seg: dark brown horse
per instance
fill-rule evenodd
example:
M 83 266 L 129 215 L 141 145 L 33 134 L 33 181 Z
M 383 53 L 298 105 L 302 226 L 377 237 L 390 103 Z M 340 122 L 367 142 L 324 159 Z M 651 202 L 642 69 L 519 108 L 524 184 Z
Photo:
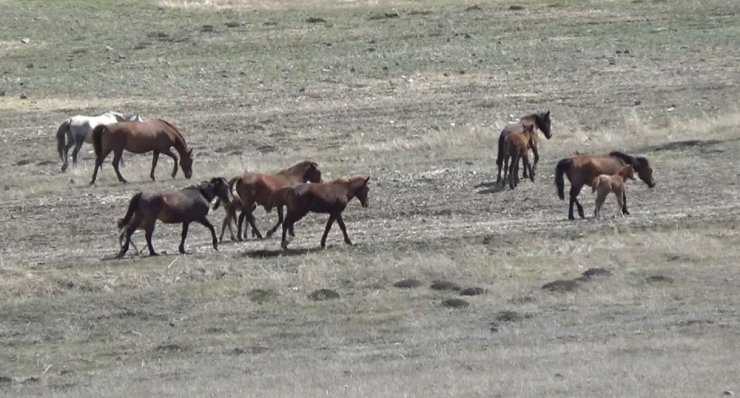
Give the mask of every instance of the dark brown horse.
M 217 250 L 218 243 L 214 227 L 206 217 L 210 207 L 210 202 L 216 197 L 229 204 L 228 184 L 223 177 L 217 177 L 208 181 L 204 181 L 197 185 L 190 186 L 178 191 L 170 192 L 140 192 L 134 195 L 130 201 L 128 209 L 124 217 L 118 221 L 118 226 L 125 240 L 116 258 L 122 258 L 128 250 L 132 234 L 138 229 L 144 229 L 148 248 L 151 256 L 156 256 L 151 240 L 156 221 L 159 220 L 165 223 L 182 223 L 183 227 L 179 252 L 185 253 L 184 245 L 190 222 L 197 222 L 205 226 L 210 230 L 213 240 L 213 247 Z
M 368 207 L 368 194 L 369 190 L 368 183 L 370 177 L 357 176 L 349 179 L 338 179 L 328 183 L 312 184 L 300 184 L 291 188 L 286 188 L 276 191 L 275 195 L 283 198 L 287 205 L 287 212 L 283 226 L 281 246 L 286 249 L 288 245 L 286 238 L 286 232 L 292 229 L 294 224 L 310 212 L 330 214 L 321 241 L 321 248 L 325 247 L 327 236 L 334 221 L 338 223 L 343 234 L 345 243 L 352 244 L 348 236 L 341 214 L 351 199 L 357 197 L 363 207 Z
M 170 148 L 174 147 L 180 156 L 179 162 L 187 179 L 192 177 L 192 149 L 189 150 L 183 136 L 173 124 L 160 119 L 154 119 L 143 122 L 124 122 L 97 126 L 93 131 L 93 143 L 96 155 L 96 162 L 92 179 L 90 184 L 94 184 L 98 171 L 102 166 L 103 162 L 110 152 L 114 153 L 112 164 L 119 181 L 123 183 L 127 182 L 119 172 L 119 163 L 124 150 L 134 153 L 145 153 L 153 151 L 153 157 L 150 178 L 154 180 L 154 172 L 160 154 L 168 155 L 175 161 L 172 178 L 176 177 L 178 158 Z
M 283 206 L 272 203 L 273 192 L 281 188 L 290 187 L 301 183 L 310 182 L 314 183 L 321 182 L 321 173 L 316 162 L 306 160 L 298 163 L 273 175 L 257 173 L 245 173 L 236 180 L 236 191 L 243 205 L 244 210 L 239 218 L 238 229 L 239 234 L 245 217 L 252 228 L 252 232 L 262 240 L 262 236 L 256 226 L 253 212 L 255 205 L 262 205 L 268 213 L 272 207 L 277 207 L 278 221 L 267 233 L 267 237 L 271 236 L 283 222 Z
M 534 172 L 529 161 L 528 152 L 533 140 L 536 136 L 534 130 L 534 126 L 530 124 L 525 124 L 522 130 L 511 133 L 504 138 L 504 174 L 503 181 L 505 185 L 508 176 L 510 188 L 513 189 L 518 185 L 519 179 L 519 161 L 521 160 L 524 165 L 524 173 L 526 177 L 528 170 L 531 181 L 534 181 Z
M 500 133 L 498 144 L 498 154 L 496 162 L 498 168 L 497 177 L 497 184 L 502 184 L 501 175 L 504 157 L 504 140 L 509 134 L 523 131 L 525 125 L 531 125 L 535 127 L 544 134 L 547 139 L 552 138 L 551 127 L 550 111 L 530 114 L 522 117 L 518 123 L 513 123 L 506 126 Z M 532 168 L 532 173 L 535 172 L 539 160 L 539 156 L 537 146 L 538 138 L 537 134 L 533 134 L 530 146 L 534 155 L 534 162 Z M 529 177 L 525 168 L 523 178 Z
M 652 169 L 647 158 L 633 156 L 615 150 L 607 155 L 578 155 L 560 160 L 556 166 L 555 175 L 555 182 L 560 200 L 564 200 L 564 174 L 568 177 L 571 184 L 569 210 L 568 218 L 574 221 L 573 205 L 576 204 L 580 218 L 585 218 L 583 208 L 577 198 L 584 185 L 591 185 L 596 177 L 602 174 L 612 175 L 618 173 L 625 165 L 631 165 L 638 174 L 639 178 L 652 189 L 656 184 L 652 174 Z M 622 213 L 628 215 L 626 196 L 623 192 Z

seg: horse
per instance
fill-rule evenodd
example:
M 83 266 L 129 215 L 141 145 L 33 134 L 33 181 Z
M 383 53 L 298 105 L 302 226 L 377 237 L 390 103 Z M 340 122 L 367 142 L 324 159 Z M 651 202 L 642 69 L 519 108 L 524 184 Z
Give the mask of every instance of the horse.
M 120 232 L 119 241 L 125 240 L 116 258 L 121 259 L 128 250 L 132 234 L 138 229 L 144 229 L 150 256 L 158 255 L 153 248 L 151 239 L 157 219 L 168 224 L 179 223 L 183 224 L 181 239 L 178 249 L 180 253 L 186 254 L 184 245 L 190 222 L 197 222 L 208 228 L 212 236 L 214 249 L 218 251 L 218 243 L 214 227 L 207 218 L 210 207 L 210 202 L 216 197 L 228 204 L 229 199 L 228 185 L 224 177 L 216 177 L 208 181 L 204 181 L 196 185 L 189 186 L 178 191 L 164 192 L 138 192 L 130 200 L 127 212 L 117 223 Z
M 141 122 L 144 120 L 137 114 L 127 117 L 117 112 L 109 111 L 105 113 L 97 116 L 77 115 L 69 118 L 62 123 L 58 129 L 56 135 L 58 153 L 63 163 L 61 170 L 63 173 L 68 167 L 68 151 L 74 145 L 74 149 L 72 154 L 73 166 L 76 166 L 78 153 L 84 143 L 92 143 L 92 132 L 94 128 L 101 124 L 105 125 L 125 121 Z
M 236 191 L 245 209 L 239 217 L 238 232 L 242 230 L 243 221 L 246 218 L 250 225 L 253 233 L 261 240 L 262 236 L 256 226 L 253 211 L 256 205 L 262 205 L 268 213 L 272 207 L 277 207 L 278 221 L 267 233 L 267 237 L 271 236 L 283 222 L 283 204 L 272 204 L 273 194 L 277 189 L 288 187 L 307 182 L 316 183 L 321 182 L 321 173 L 316 162 L 306 160 L 298 163 L 273 175 L 257 173 L 246 173 L 238 178 L 235 185 Z
M 501 181 L 501 174 L 504 157 L 504 143 L 507 136 L 513 133 L 523 131 L 525 125 L 531 125 L 543 133 L 547 139 L 552 138 L 550 112 L 549 110 L 545 112 L 535 113 L 521 117 L 519 122 L 508 125 L 501 131 L 498 142 L 498 153 L 496 162 L 498 170 L 496 183 L 502 185 L 506 183 Z M 532 139 L 530 145 L 534 155 L 534 163 L 531 172 L 535 173 L 539 159 L 539 155 L 537 147 L 538 137 L 536 134 L 532 134 Z M 525 168 L 523 177 L 528 178 L 527 171 Z
M 321 248 L 325 248 L 327 236 L 334 221 L 338 223 L 344 237 L 344 242 L 351 245 L 352 243 L 347 233 L 341 214 L 351 199 L 357 197 L 364 209 L 368 207 L 369 177 L 356 176 L 348 179 L 338 179 L 328 183 L 308 184 L 302 184 L 277 190 L 275 195 L 285 198 L 287 213 L 283 225 L 281 247 L 286 250 L 289 243 L 286 239 L 286 232 L 292 229 L 294 224 L 310 212 L 321 213 L 329 213 L 329 218 L 321 239 Z
M 508 177 L 510 188 L 513 189 L 518 185 L 519 179 L 518 173 L 519 169 L 519 160 L 521 159 L 524 166 L 524 174 L 526 179 L 527 171 L 529 171 L 530 180 L 534 181 L 534 172 L 528 157 L 528 151 L 532 144 L 533 137 L 536 137 L 534 130 L 534 126 L 530 124 L 525 124 L 522 130 L 513 132 L 506 136 L 504 140 L 504 147 L 503 151 L 504 157 L 504 171 L 503 184 L 505 184 Z M 508 169 L 508 176 L 507 175 L 507 167 Z M 511 163 L 509 167 L 509 160 Z
M 234 191 L 234 186 L 239 177 L 235 177 L 228 181 L 230 198 L 230 203 L 223 202 L 223 207 L 226 213 L 222 223 L 221 232 L 218 242 L 222 242 L 226 228 L 229 229 L 232 241 L 236 240 L 238 241 L 242 241 L 242 235 L 240 227 L 237 230 L 237 235 L 235 239 L 232 227 L 232 221 L 235 227 L 238 227 L 237 218 L 237 213 L 243 213 L 245 209 L 244 205 L 240 198 Z M 212 209 L 215 210 L 221 205 L 221 200 L 217 199 Z M 256 209 L 256 204 L 252 204 L 251 212 Z M 246 238 L 246 233 L 243 237 Z
M 160 119 L 154 119 L 143 122 L 121 122 L 106 126 L 102 124 L 93 130 L 93 143 L 96 155 L 96 162 L 94 171 L 90 185 L 94 184 L 97 176 L 98 170 L 102 168 L 102 163 L 110 152 L 114 153 L 112 164 L 119 181 L 123 183 L 127 182 L 120 173 L 119 164 L 124 149 L 134 153 L 144 153 L 153 151 L 152 165 L 150 175 L 151 179 L 155 181 L 154 172 L 160 153 L 171 157 L 174 161 L 174 168 L 171 176 L 175 178 L 178 168 L 178 157 L 169 149 L 173 146 L 180 156 L 179 162 L 187 179 L 192 177 L 192 149 L 188 149 L 185 139 L 175 126 L 168 122 Z
M 594 215 L 595 220 L 599 218 L 600 211 L 606 198 L 610 192 L 614 192 L 616 196 L 620 210 L 623 208 L 623 199 L 626 198 L 625 183 L 627 179 L 635 180 L 633 165 L 625 165 L 620 171 L 613 175 L 602 174 L 598 176 L 593 180 L 591 185 L 592 189 L 592 193 L 597 193 Z M 624 214 L 620 212 L 622 217 Z
M 557 164 L 555 171 L 555 184 L 557 188 L 558 195 L 561 200 L 565 200 L 564 189 L 564 174 L 571 183 L 568 219 L 574 221 L 573 204 L 577 205 L 579 216 L 585 218 L 583 208 L 577 198 L 583 186 L 592 184 L 595 177 L 601 174 L 614 174 L 618 172 L 626 165 L 632 165 L 639 177 L 649 188 L 653 188 L 656 184 L 652 174 L 653 171 L 647 158 L 629 155 L 618 151 L 613 151 L 606 155 L 576 155 L 572 157 L 561 159 Z M 622 213 L 628 215 L 626 196 L 623 194 Z

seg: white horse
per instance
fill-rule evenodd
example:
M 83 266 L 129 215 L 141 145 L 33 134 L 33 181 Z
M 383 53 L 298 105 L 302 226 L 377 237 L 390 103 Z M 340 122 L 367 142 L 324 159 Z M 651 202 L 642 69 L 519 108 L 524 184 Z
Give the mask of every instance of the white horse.
M 58 152 L 63 164 L 60 170 L 65 171 L 68 166 L 68 151 L 74 145 L 75 147 L 72 154 L 73 161 L 73 165 L 76 165 L 78 154 L 84 142 L 92 143 L 92 132 L 95 127 L 102 124 L 107 125 L 118 122 L 129 121 L 141 122 L 144 120 L 137 114 L 127 118 L 122 114 L 117 112 L 110 111 L 98 116 L 91 116 L 77 115 L 65 120 L 59 128 L 56 134 Z

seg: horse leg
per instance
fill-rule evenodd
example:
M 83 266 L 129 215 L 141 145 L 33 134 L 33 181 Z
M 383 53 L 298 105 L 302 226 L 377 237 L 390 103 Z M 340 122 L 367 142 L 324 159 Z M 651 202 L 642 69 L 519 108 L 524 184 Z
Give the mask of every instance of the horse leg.
M 607 191 L 606 194 L 599 188 L 597 193 L 597 197 L 595 203 L 594 218 L 597 219 L 599 218 L 600 212 L 607 195 L 609 195 Z
M 504 173 L 503 178 L 500 185 L 503 187 L 505 187 L 507 180 L 509 172 L 509 156 L 505 154 L 503 161 L 503 171 Z
M 176 155 L 172 152 L 170 148 L 168 148 L 159 152 L 166 155 L 172 158 L 174 162 L 174 166 L 172 174 L 171 175 L 174 179 L 178 170 L 178 159 Z
M 524 164 L 524 174 L 525 174 L 524 178 L 526 178 L 527 170 L 529 170 L 529 177 L 532 182 L 534 182 L 534 171 L 529 161 L 528 155 L 526 152 L 522 159 Z
M 108 152 L 102 152 L 99 157 L 98 155 L 96 158 L 95 166 L 94 171 L 90 185 L 94 185 L 97 176 L 98 170 L 102 169 L 102 165 L 104 160 L 110 152 L 111 151 L 106 151 Z
M 519 160 L 517 156 L 512 156 L 511 161 L 509 173 L 510 184 L 510 188 L 513 189 L 515 188 L 518 182 L 518 164 Z
M 281 246 L 284 250 L 287 249 L 289 241 L 288 242 L 286 234 L 289 230 L 292 231 L 294 223 L 299 219 L 295 216 L 296 215 L 289 210 L 286 213 L 285 219 L 282 224 L 282 229 Z
M 62 170 L 64 173 L 68 167 L 68 157 L 69 149 L 74 145 L 74 141 L 71 133 L 68 131 L 66 135 L 67 139 L 67 141 L 64 147 L 63 152 L 63 161 Z
M 76 167 L 77 162 L 77 158 L 83 144 L 83 141 L 79 141 L 74 143 L 74 149 L 72 153 L 73 167 Z
M 283 206 L 279 205 L 281 206 L 277 206 L 278 221 L 277 222 L 266 234 L 267 238 L 271 237 L 274 232 L 278 229 L 283 222 L 284 221 L 283 212 Z
M 155 169 L 158 162 L 159 152 L 160 151 L 154 150 L 153 153 L 152 164 L 150 174 L 150 179 L 151 177 L 152 181 L 155 181 L 154 172 Z
M 212 237 L 212 241 L 214 250 L 218 251 L 218 241 L 216 235 L 215 229 L 214 227 L 207 218 L 203 217 L 200 221 L 199 219 L 198 222 L 208 228 L 211 233 Z M 183 237 L 183 241 L 184 243 L 184 239 Z
M 538 146 L 535 145 L 531 146 L 531 148 L 533 153 L 534 159 L 532 166 L 530 170 L 530 173 L 532 181 L 534 181 L 534 177 L 539 159 L 540 158 L 538 152 L 537 147 Z
M 616 190 L 615 191 L 615 195 L 617 198 L 617 200 L 619 208 L 619 212 L 620 216 L 624 216 L 624 206 L 625 208 L 624 202 L 625 194 L 624 190 L 620 189 Z
M 627 204 L 626 191 L 624 188 L 622 192 L 622 197 L 621 210 L 623 215 L 630 215 L 629 211 L 627 209 Z
M 345 225 L 342 218 L 341 213 L 338 213 L 336 217 L 337 222 L 344 236 L 344 240 L 346 244 L 352 245 L 352 243 L 349 237 L 348 236 Z
M 179 246 L 178 249 L 181 254 L 186 254 L 186 252 L 184 246 L 185 240 L 187 236 L 189 226 L 189 222 L 185 221 L 187 222 L 183 222 L 183 226 L 181 236 L 181 241 Z
M 330 216 L 327 222 L 324 233 L 323 234 L 321 240 L 321 248 L 325 248 L 326 242 L 327 237 L 332 225 L 336 218 L 335 214 L 330 214 Z
M 256 234 L 258 238 L 259 239 L 263 239 L 263 237 L 257 228 L 255 224 L 255 219 L 253 214 L 252 211 L 246 211 L 245 209 L 246 217 L 252 229 L 252 232 Z M 246 234 L 246 229 L 245 232 Z
M 136 228 L 136 223 L 130 223 L 124 231 L 125 237 L 125 242 L 122 246 L 119 253 L 115 258 L 120 260 L 125 254 L 128 250 L 131 242 L 131 235 L 135 232 Z
M 579 194 L 582 187 L 581 185 L 572 185 L 571 188 L 570 193 L 569 212 L 568 216 L 569 220 L 574 220 L 575 218 L 573 214 L 573 205 L 576 204 L 580 218 L 585 218 L 581 204 L 578 202 L 577 198 Z
M 155 225 L 156 219 L 148 225 L 146 226 L 145 231 L 145 236 L 150 255 L 151 256 L 158 256 L 158 255 L 155 251 L 152 244 L 152 238 Z
M 114 151 L 114 156 L 112 162 L 113 167 L 118 178 L 119 182 L 126 183 L 128 181 L 124 179 L 120 172 L 119 167 L 120 160 L 122 155 L 123 149 L 121 149 L 119 150 Z

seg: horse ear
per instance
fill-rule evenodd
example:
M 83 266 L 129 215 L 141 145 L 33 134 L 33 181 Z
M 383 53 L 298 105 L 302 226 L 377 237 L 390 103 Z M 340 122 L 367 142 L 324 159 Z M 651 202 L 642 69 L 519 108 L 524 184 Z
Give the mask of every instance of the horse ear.
M 365 180 L 364 183 L 366 185 L 368 184 L 370 177 L 369 175 Z
M 188 153 L 191 157 L 193 153 L 193 149 L 190 149 Z

